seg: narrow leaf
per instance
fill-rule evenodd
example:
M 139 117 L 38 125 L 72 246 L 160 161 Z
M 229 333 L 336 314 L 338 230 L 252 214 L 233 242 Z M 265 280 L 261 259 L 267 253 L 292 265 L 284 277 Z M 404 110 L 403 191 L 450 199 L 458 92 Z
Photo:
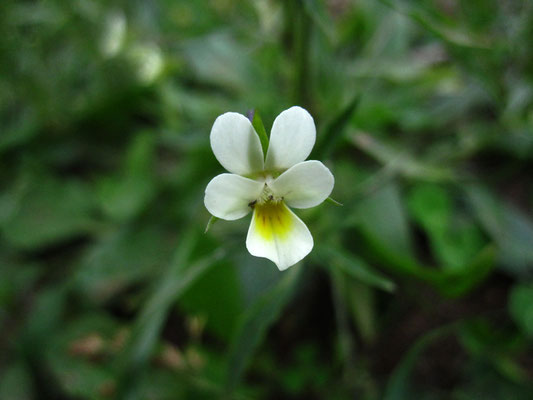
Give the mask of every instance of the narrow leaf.
M 119 393 L 118 398 L 127 399 L 135 399 L 136 383 L 145 366 L 149 360 L 159 337 L 160 333 L 171 307 L 183 293 L 217 261 L 222 257 L 223 251 L 217 251 L 191 264 L 189 260 L 192 250 L 198 239 L 198 235 L 186 231 L 183 235 L 183 240 L 177 249 L 176 254 L 168 269 L 156 286 L 151 296 L 145 304 L 136 321 L 129 341 L 119 361 L 119 367 L 123 369 L 119 379 L 117 392 Z
M 375 287 L 390 292 L 394 291 L 396 287 L 395 283 L 370 267 L 364 260 L 352 254 L 340 249 L 328 246 L 323 246 L 318 249 L 319 255 L 323 260 L 324 265 L 329 265 L 341 270 L 346 274 L 359 281 L 370 286 Z
M 319 137 L 319 141 L 315 148 L 316 159 L 325 159 L 329 158 L 345 132 L 345 130 L 349 123 L 352 116 L 356 110 L 360 102 L 360 97 L 358 93 L 325 127 L 322 134 Z
M 533 303 L 533 285 L 531 284 L 520 283 L 514 286 L 511 291 L 508 305 L 509 313 L 515 322 L 521 329 L 524 333 L 530 337 L 533 337 L 533 307 L 531 306 Z
M 482 249 L 471 262 L 456 270 L 444 270 L 440 275 L 436 276 L 434 282 L 441 292 L 452 297 L 457 297 L 470 292 L 476 286 L 482 282 L 490 273 L 495 268 L 496 250 L 495 245 L 489 244 Z
M 274 287 L 259 297 L 259 298 L 242 317 L 241 322 L 233 341 L 229 354 L 227 382 L 227 391 L 230 393 L 236 388 L 256 348 L 262 341 L 269 327 L 274 323 L 286 304 L 290 299 L 299 276 L 301 268 L 294 266 L 287 272 L 283 276 Z
M 313 22 L 328 38 L 330 42 L 335 43 L 337 39 L 336 25 L 328 13 L 325 2 L 317 0 L 307 0 L 303 2 L 303 6 L 306 11 Z
M 447 182 L 455 179 L 454 173 L 450 169 L 424 162 L 414 158 L 411 154 L 399 150 L 390 145 L 380 141 L 375 137 L 365 133 L 359 132 L 351 136 L 351 140 L 354 145 L 362 151 L 368 154 L 388 168 L 406 177 L 424 180 L 434 182 Z
M 447 24 L 442 20 L 431 15 L 417 2 L 401 0 L 381 0 L 382 3 L 390 7 L 400 13 L 409 17 L 435 36 L 452 45 L 468 48 L 490 49 L 494 44 L 486 37 L 480 36 L 472 31 L 461 29 L 460 27 Z
M 478 219 L 485 230 L 498 246 L 500 260 L 507 271 L 517 275 L 525 274 L 530 271 L 533 260 L 533 222 L 527 215 L 511 205 L 499 199 L 484 187 L 477 185 L 466 186 L 466 194 Z
M 409 350 L 395 369 L 390 377 L 385 390 L 384 400 L 399 400 L 408 399 L 413 397 L 409 390 L 409 378 L 412 370 L 417 360 L 423 351 L 430 345 L 437 340 L 451 333 L 455 330 L 456 326 L 455 324 L 439 328 L 428 333 L 421 337 Z

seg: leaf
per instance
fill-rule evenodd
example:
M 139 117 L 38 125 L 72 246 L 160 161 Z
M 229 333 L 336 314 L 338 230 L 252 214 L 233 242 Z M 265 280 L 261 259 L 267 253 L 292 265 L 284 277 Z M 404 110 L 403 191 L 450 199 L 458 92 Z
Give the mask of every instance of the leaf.
M 359 202 L 355 211 L 361 228 L 388 249 L 403 256 L 412 256 L 412 245 L 406 216 L 401 196 L 397 185 L 391 183 L 379 189 Z
M 486 278 L 495 266 L 495 247 L 489 244 L 480 251 L 473 260 L 463 267 L 453 270 L 445 270 L 431 266 L 426 266 L 422 265 L 411 255 L 401 253 L 394 249 L 386 242 L 381 237 L 377 236 L 377 229 L 370 226 L 362 225 L 360 227 L 363 236 L 365 248 L 371 251 L 373 257 L 381 262 L 382 266 L 396 273 L 415 277 L 431 284 L 438 288 L 441 292 L 449 296 L 459 296 L 467 292 Z
M 47 287 L 39 292 L 34 302 L 32 309 L 26 317 L 26 325 L 24 328 L 24 332 L 21 336 L 24 351 L 32 357 L 38 358 L 44 349 L 47 341 L 54 333 L 61 324 L 67 305 L 67 294 L 69 289 L 67 285 L 57 283 L 56 285 Z
M 95 363 L 94 359 L 103 359 L 107 356 L 113 346 L 113 342 L 119 332 L 119 326 L 118 322 L 104 313 L 86 313 L 73 320 L 66 322 L 55 334 L 50 336 L 45 349 L 46 365 L 66 394 L 76 398 L 81 397 L 99 398 L 107 386 L 112 385 L 113 379 L 112 363 Z
M 527 284 L 518 284 L 513 287 L 510 294 L 508 306 L 509 308 L 509 312 L 514 321 L 521 329 L 524 333 L 530 337 L 533 337 L 533 284 Z
M 530 381 L 526 369 L 520 365 L 520 361 L 516 358 L 517 352 L 525 343 L 522 337 L 511 327 L 500 323 L 483 316 L 478 316 L 461 323 L 458 338 L 463 348 L 469 353 L 471 358 L 475 360 L 481 360 L 485 363 L 490 363 L 494 370 L 511 382 L 522 384 Z
M 421 224 L 426 230 L 432 233 L 441 233 L 447 230 L 449 221 L 452 213 L 452 206 L 450 197 L 446 191 L 440 186 L 429 184 L 424 184 L 420 185 L 416 185 L 409 193 L 407 204 L 411 213 L 417 222 Z
M 167 270 L 156 285 L 150 297 L 144 305 L 135 322 L 131 336 L 118 362 L 121 371 L 117 387 L 118 398 L 129 399 L 136 399 L 135 385 L 150 357 L 158 340 L 161 330 L 172 305 L 211 267 L 223 256 L 224 252 L 220 250 L 216 251 L 193 262 L 190 260 L 193 249 L 199 238 L 198 234 L 190 230 L 182 232 L 182 239 L 176 251 L 174 259 L 169 265 Z
M 456 297 L 466 294 L 486 279 L 495 267 L 496 250 L 494 245 L 490 244 L 479 251 L 479 253 L 470 261 L 459 268 L 451 270 L 443 270 L 442 273 L 431 278 L 434 283 L 444 294 L 452 297 Z
M 153 174 L 152 167 L 155 150 L 155 141 L 153 132 L 141 132 L 134 139 L 129 148 L 120 172 L 115 176 L 108 176 L 101 180 L 98 185 L 98 191 L 100 203 L 103 210 L 109 217 L 119 220 L 128 220 L 138 215 L 153 197 L 156 191 L 155 180 Z
M 407 15 L 437 37 L 453 45 L 469 48 L 475 48 L 488 49 L 492 46 L 487 38 L 480 36 L 463 28 L 447 24 L 439 19 L 441 18 L 436 18 L 426 11 L 422 5 L 415 1 L 397 0 L 381 0 L 381 2 L 401 13 Z
M 34 400 L 33 396 L 34 390 L 30 373 L 24 364 L 20 362 L 14 362 L 2 371 L 2 375 L 0 379 L 0 398 L 4 400 Z
M 234 37 L 228 32 L 219 32 L 202 37 L 193 38 L 184 43 L 183 50 L 183 54 L 195 76 L 199 82 L 213 84 L 237 92 L 244 92 L 248 85 L 253 85 L 257 76 L 252 75 L 253 65 L 250 58 L 250 54 L 240 42 L 236 41 Z
M 381 289 L 388 292 L 393 292 L 396 287 L 395 283 L 370 267 L 364 260 L 342 249 L 328 246 L 322 246 L 317 249 L 323 264 L 329 267 L 334 267 L 339 269 L 349 276 L 367 285 Z
M 330 284 L 334 309 L 335 319 L 337 331 L 339 354 L 344 365 L 345 375 L 354 370 L 354 356 L 355 342 L 350 330 L 349 312 L 348 308 L 349 304 L 349 296 L 350 292 L 347 290 L 353 288 L 350 281 L 345 280 L 342 271 L 338 269 L 332 269 L 329 274 Z M 360 330 L 364 330 L 359 323 L 361 321 L 356 314 L 354 321 Z
M 454 332 L 457 325 L 450 325 L 433 330 L 426 334 L 416 341 L 393 371 L 389 379 L 385 388 L 385 392 L 383 398 L 385 400 L 403 400 L 411 398 L 415 395 L 409 391 L 409 381 L 410 375 L 419 357 L 425 349 L 438 340 Z
M 324 128 L 313 151 L 314 156 L 318 159 L 325 159 L 330 158 L 332 153 L 337 145 L 338 145 L 344 134 L 348 125 L 360 102 L 360 95 L 356 94 Z
M 336 26 L 329 15 L 325 5 L 325 2 L 317 0 L 303 0 L 303 6 L 306 12 L 307 12 L 311 19 L 328 38 L 332 42 L 336 42 L 337 38 Z
M 499 258 L 506 270 L 512 273 L 519 275 L 527 273 L 533 264 L 533 223 L 529 217 L 514 207 L 499 200 L 486 189 L 480 186 L 471 185 L 465 188 L 466 193 L 477 217 L 487 232 L 497 244 L 499 249 Z
M 451 195 L 441 186 L 433 184 L 421 184 L 413 187 L 408 196 L 407 201 L 408 207 L 415 220 L 423 227 L 429 236 L 432 249 L 438 260 L 446 269 L 459 269 L 467 266 L 481 249 L 483 245 L 482 234 L 469 216 L 457 213 L 454 209 Z
M 268 328 L 273 324 L 285 305 L 289 300 L 295 288 L 301 270 L 301 266 L 293 266 L 280 280 L 274 287 L 263 294 L 250 308 L 242 317 L 239 328 L 233 338 L 228 358 L 228 368 L 226 385 L 227 391 L 231 393 L 238 385 L 245 370 L 256 348 L 261 342 L 266 334 Z
M 10 257 L 3 256 L 0 260 L 0 325 L 2 322 L 2 318 L 5 312 L 9 310 L 12 305 L 16 304 L 19 296 L 23 296 L 28 294 L 36 284 L 37 280 L 43 275 L 44 269 L 41 265 L 34 263 L 24 263 Z
M 365 133 L 360 132 L 351 136 L 352 143 L 361 150 L 369 154 L 386 167 L 393 171 L 410 178 L 419 179 L 432 182 L 446 182 L 454 180 L 454 173 L 450 169 L 417 160 L 407 152 L 396 149 L 391 146 L 380 141 L 375 137 Z
M 180 308 L 189 315 L 199 315 L 206 318 L 206 329 L 210 332 L 225 340 L 229 339 L 237 323 L 238 317 L 244 308 L 242 292 L 235 267 L 230 263 L 219 263 L 216 268 L 212 268 L 205 272 L 183 295 L 179 302 Z
M 56 243 L 73 237 L 89 233 L 92 225 L 91 214 L 93 206 L 93 198 L 92 193 L 84 183 L 72 180 L 66 180 L 60 181 L 55 178 L 32 173 L 25 177 L 27 181 L 17 192 L 12 194 L 16 199 L 16 206 L 1 223 L 1 229 L 5 238 L 15 246 L 25 249 L 35 249 Z
M 171 255 L 174 247 L 174 243 L 165 231 L 155 226 L 133 226 L 103 235 L 101 239 L 90 247 L 83 256 L 75 274 L 72 279 L 75 287 L 85 297 L 98 304 L 104 303 L 130 285 L 147 280 L 159 274 Z

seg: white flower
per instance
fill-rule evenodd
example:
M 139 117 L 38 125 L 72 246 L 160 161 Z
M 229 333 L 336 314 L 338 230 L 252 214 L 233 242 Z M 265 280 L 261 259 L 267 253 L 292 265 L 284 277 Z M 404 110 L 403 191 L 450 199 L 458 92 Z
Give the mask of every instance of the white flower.
M 213 216 L 226 220 L 235 220 L 243 217 L 253 210 L 253 215 L 246 241 L 247 250 L 255 256 L 268 258 L 275 263 L 280 270 L 285 270 L 305 257 L 313 249 L 313 239 L 307 227 L 289 208 L 310 208 L 322 203 L 330 194 L 334 185 L 334 176 L 320 161 L 305 161 L 315 144 L 316 130 L 313 119 L 305 109 L 296 106 L 282 112 L 273 123 L 268 150 L 265 160 L 259 138 L 248 118 L 238 113 L 228 112 L 218 117 L 213 125 L 210 136 L 211 146 L 215 156 L 220 163 L 229 173 L 220 174 L 210 181 L 206 188 L 204 202 L 207 209 Z

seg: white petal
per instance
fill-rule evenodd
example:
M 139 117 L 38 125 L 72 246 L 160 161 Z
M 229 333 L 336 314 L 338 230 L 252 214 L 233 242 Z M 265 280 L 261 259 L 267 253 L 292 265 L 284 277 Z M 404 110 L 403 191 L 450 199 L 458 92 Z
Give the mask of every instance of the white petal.
M 297 164 L 286 171 L 268 185 L 277 197 L 283 197 L 285 202 L 291 207 L 298 208 L 308 208 L 313 207 L 321 203 L 330 195 L 334 185 L 334 177 L 327 167 L 319 161 L 312 160 L 302 162 Z
M 248 250 L 252 255 L 266 258 L 274 262 L 280 270 L 284 270 L 301 260 L 313 249 L 313 239 L 306 225 L 282 202 L 276 205 L 272 204 L 267 204 L 262 206 L 256 205 L 254 211 L 247 237 L 246 244 Z
M 309 155 L 315 143 L 316 137 L 316 128 L 312 116 L 305 109 L 295 106 L 282 112 L 275 120 L 272 127 L 269 146 L 266 159 L 266 170 L 277 170 L 286 169 L 306 159 Z
M 210 181 L 205 190 L 204 204 L 209 212 L 216 217 L 227 220 L 234 220 L 246 216 L 251 210 L 249 204 L 257 199 L 261 194 L 264 187 L 264 183 L 233 174 L 225 173 L 217 176 Z
M 263 152 L 259 138 L 249 120 L 244 116 L 240 114 L 232 112 L 228 112 L 218 117 L 214 123 L 210 135 L 210 140 L 212 149 L 215 156 L 220 163 L 227 171 L 241 175 L 246 175 L 263 170 L 264 164 Z

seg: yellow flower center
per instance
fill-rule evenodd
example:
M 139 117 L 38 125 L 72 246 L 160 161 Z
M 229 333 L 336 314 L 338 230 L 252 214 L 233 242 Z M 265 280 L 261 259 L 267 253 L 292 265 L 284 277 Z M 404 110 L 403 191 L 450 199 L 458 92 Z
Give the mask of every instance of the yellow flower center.
M 290 231 L 292 226 L 292 220 L 289 209 L 287 207 L 282 201 L 271 201 L 263 203 L 257 203 L 254 208 L 256 226 L 261 236 L 266 240 L 271 240 L 275 237 L 282 239 L 286 237 Z

